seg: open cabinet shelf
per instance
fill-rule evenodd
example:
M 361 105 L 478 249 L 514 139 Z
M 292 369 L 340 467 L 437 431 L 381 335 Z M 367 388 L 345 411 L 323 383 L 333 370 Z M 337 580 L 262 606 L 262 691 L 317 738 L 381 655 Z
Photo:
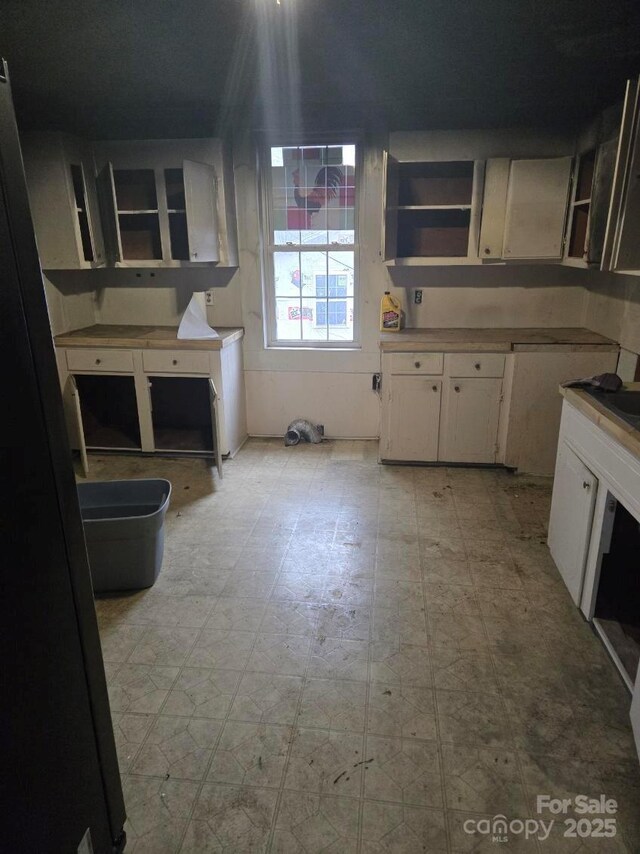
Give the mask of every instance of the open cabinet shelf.
M 384 261 L 392 264 L 465 263 L 477 262 L 477 247 L 484 168 L 484 162 L 470 160 L 456 161 L 399 162 L 387 154 L 386 167 L 385 229 L 383 244 Z

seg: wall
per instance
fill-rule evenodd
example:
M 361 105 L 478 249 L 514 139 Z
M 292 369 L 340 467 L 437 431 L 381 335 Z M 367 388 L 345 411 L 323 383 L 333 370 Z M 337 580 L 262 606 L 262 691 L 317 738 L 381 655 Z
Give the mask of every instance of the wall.
M 588 271 L 584 273 L 586 297 L 585 312 L 585 324 L 595 331 L 612 338 L 620 343 L 621 347 L 637 356 L 640 352 L 640 277 Z M 632 360 L 626 355 L 625 361 L 628 365 Z M 632 376 L 623 376 L 627 381 Z

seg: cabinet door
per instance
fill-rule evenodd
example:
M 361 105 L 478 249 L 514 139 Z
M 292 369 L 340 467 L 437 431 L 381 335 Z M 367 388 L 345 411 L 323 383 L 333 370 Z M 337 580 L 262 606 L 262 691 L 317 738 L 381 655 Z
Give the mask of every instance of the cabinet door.
M 404 461 L 436 461 L 438 457 L 438 435 L 442 384 L 441 379 L 427 376 L 412 376 L 396 375 L 388 378 L 389 392 L 385 400 L 384 414 L 386 433 L 386 451 L 383 447 L 383 458 Z
M 96 179 L 101 218 L 107 262 L 112 264 L 122 261 L 123 257 L 118 218 L 113 165 L 109 161 L 99 173 Z
M 84 475 L 87 476 L 89 468 L 79 394 L 76 382 L 74 376 L 70 374 L 63 389 L 63 401 L 68 433 L 71 447 L 79 450 L 80 454 L 81 463 Z
M 637 116 L 640 97 L 640 78 L 636 80 L 629 80 L 627 84 L 618 140 L 616 157 L 601 265 L 602 270 L 617 270 L 619 242 L 624 218 L 624 208 L 628 175 L 634 144 L 638 144 L 637 123 Z
M 185 160 L 183 166 L 189 251 L 189 260 L 197 262 L 216 262 L 220 259 L 219 248 L 219 238 L 217 216 L 216 177 L 214 168 L 208 164 Z
M 495 463 L 497 455 L 497 440 L 502 388 L 502 378 L 470 378 L 468 379 L 449 379 L 446 384 L 440 428 L 439 460 L 447 462 Z
M 575 604 L 579 605 L 583 586 L 584 574 L 590 539 L 593 515 L 598 483 L 597 479 L 565 442 L 559 445 L 554 481 L 548 539 L 550 552 Z
M 640 756 L 640 668 L 639 666 L 635 682 L 632 699 L 630 714 L 632 729 L 636 745 L 636 749 L 639 756 Z
M 570 182 L 572 157 L 525 160 L 512 160 L 510 170 L 506 206 L 503 254 L 504 259 L 561 259 L 563 252 L 563 238 Z
M 480 233 L 479 252 L 480 258 L 491 259 L 502 259 L 508 184 L 509 180 L 510 162 L 509 158 L 494 158 L 488 160 L 486 164 L 481 226 Z
M 592 189 L 587 234 L 586 259 L 588 263 L 600 265 L 602 260 L 607 220 L 610 204 L 617 149 L 617 138 L 603 143 L 598 147 Z
M 636 86 L 630 147 L 622 195 L 622 199 L 617 228 L 613 269 L 619 272 L 640 271 L 640 243 L 638 239 L 638 233 L 640 229 L 640 81 Z
M 383 200 L 382 221 L 381 252 L 383 260 L 392 260 L 397 257 L 398 203 L 398 193 L 399 185 L 397 160 L 386 151 L 383 151 Z
M 211 414 L 212 426 L 213 446 L 218 474 L 221 479 L 223 475 L 221 447 L 220 441 L 221 433 L 218 408 L 218 394 L 213 380 L 209 378 L 209 390 Z

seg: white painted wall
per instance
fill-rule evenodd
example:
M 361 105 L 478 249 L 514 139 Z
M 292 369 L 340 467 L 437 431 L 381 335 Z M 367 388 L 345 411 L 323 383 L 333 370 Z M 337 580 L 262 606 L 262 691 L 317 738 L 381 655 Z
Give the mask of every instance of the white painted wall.
M 590 328 L 619 342 L 622 347 L 636 354 L 640 354 L 640 278 L 610 273 L 602 273 L 595 271 L 586 271 L 584 275 L 586 296 L 585 307 L 585 324 Z

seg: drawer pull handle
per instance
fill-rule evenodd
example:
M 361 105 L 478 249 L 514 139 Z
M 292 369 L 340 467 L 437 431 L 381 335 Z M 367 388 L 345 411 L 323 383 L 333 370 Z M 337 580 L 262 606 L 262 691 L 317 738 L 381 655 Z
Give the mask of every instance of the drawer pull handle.
M 477 362 L 474 366 L 476 370 L 480 370 L 481 368 L 481 363 Z
M 97 365 L 101 363 L 101 359 L 100 358 L 96 358 L 95 363 Z
M 433 385 L 432 388 L 433 391 L 436 392 L 438 391 L 438 387 L 437 385 Z
M 414 364 L 415 368 L 419 369 L 421 366 L 421 362 L 419 361 L 415 361 Z
M 454 391 L 457 393 L 459 393 L 461 389 L 459 385 L 455 385 L 457 386 L 454 386 Z
M 178 364 L 178 360 L 177 359 L 173 359 L 172 362 L 173 365 L 177 365 Z

